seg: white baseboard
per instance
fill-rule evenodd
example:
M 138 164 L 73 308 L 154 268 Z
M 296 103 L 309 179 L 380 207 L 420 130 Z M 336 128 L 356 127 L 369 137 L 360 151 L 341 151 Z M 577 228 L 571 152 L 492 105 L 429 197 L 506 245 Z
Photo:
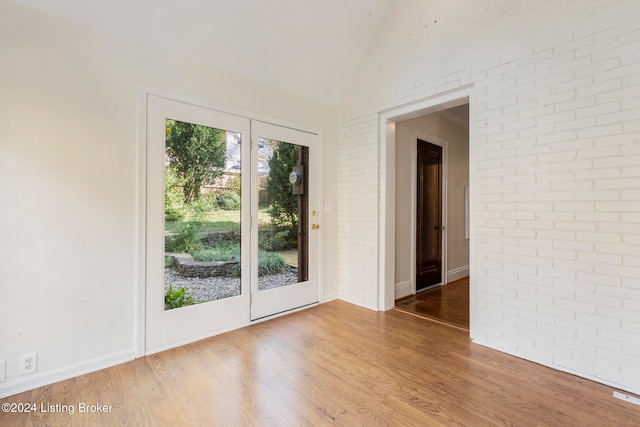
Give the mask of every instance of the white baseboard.
M 92 372 L 111 367 L 135 359 L 135 348 L 71 365 L 49 371 L 35 373 L 0 384 L 0 398 L 4 398 L 40 387 L 48 385 Z
M 398 283 L 395 286 L 395 299 L 399 299 L 413 294 L 413 284 L 410 280 L 406 282 Z M 447 283 L 449 283 L 469 276 L 469 265 L 447 271 Z
M 582 372 L 566 367 L 559 365 L 539 360 L 534 357 L 529 357 L 512 350 L 490 345 L 486 342 L 478 340 L 472 340 L 473 343 L 528 361 L 534 363 L 562 372 L 568 373 L 594 382 L 632 393 L 640 396 L 640 388 L 635 386 L 620 384 L 614 381 L 610 381 L 606 379 Z
M 352 300 L 348 298 L 342 297 L 340 297 L 339 300 L 370 310 L 376 311 L 380 311 L 374 306 L 369 306 L 362 303 L 358 301 Z
M 321 303 L 325 303 L 330 301 L 337 300 L 339 297 L 338 293 L 329 293 L 331 294 L 327 294 L 323 295 L 323 297 Z
M 395 285 L 395 299 L 397 299 L 405 297 L 413 294 L 413 283 L 410 281 L 402 283 L 399 283 Z
M 450 270 L 448 271 L 447 276 L 447 283 L 449 283 L 469 276 L 469 266 L 467 265 L 468 266 L 464 266 Z

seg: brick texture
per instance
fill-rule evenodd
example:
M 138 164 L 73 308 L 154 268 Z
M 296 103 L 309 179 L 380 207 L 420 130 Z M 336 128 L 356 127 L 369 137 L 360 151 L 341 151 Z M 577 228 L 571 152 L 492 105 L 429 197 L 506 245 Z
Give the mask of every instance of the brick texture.
M 574 30 L 540 44 L 510 50 L 510 58 L 478 55 L 461 68 L 459 60 L 445 58 L 434 67 L 404 57 L 404 61 L 418 69 L 408 75 L 396 75 L 397 84 L 380 84 L 378 88 L 353 94 L 339 110 L 338 161 L 339 205 L 338 218 L 339 292 L 343 299 L 374 309 L 377 305 L 379 216 L 379 112 L 472 83 L 471 112 L 472 271 L 470 277 L 475 296 L 471 328 L 474 341 L 540 363 L 640 393 L 640 176 L 640 11 L 630 13 L 612 13 L 574 24 Z M 552 6 L 540 12 L 553 14 Z

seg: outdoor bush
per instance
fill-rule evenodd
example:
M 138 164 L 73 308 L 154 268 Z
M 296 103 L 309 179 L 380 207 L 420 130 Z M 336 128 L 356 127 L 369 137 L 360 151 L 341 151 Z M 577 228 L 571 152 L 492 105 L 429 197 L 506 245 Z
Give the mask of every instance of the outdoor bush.
M 165 256 L 164 260 L 164 264 L 165 268 L 169 268 L 173 266 L 175 263 L 175 258 L 172 256 Z
M 290 227 L 279 227 L 274 229 L 262 230 L 259 234 L 259 248 L 269 251 L 276 251 L 297 248 L 297 226 L 294 230 Z
M 239 245 L 241 240 L 241 234 L 238 226 L 238 229 L 233 229 L 227 232 L 225 236 L 225 242 L 227 242 L 234 243 Z
M 198 217 L 203 215 L 208 212 L 211 208 L 206 197 L 200 197 L 200 198 L 192 201 L 188 204 L 188 208 L 190 209 L 194 216 Z
M 203 200 L 207 207 L 208 212 L 217 208 L 217 197 L 215 193 L 214 192 L 210 192 L 205 195 L 201 196 L 201 200 Z
M 258 243 L 259 249 L 268 250 L 272 250 L 272 234 L 264 232 L 265 231 L 259 231 L 258 238 Z
M 200 250 L 202 247 L 200 231 L 201 231 L 203 225 L 202 221 L 197 220 L 195 221 L 191 221 L 180 223 L 177 235 L 172 237 L 167 243 L 166 250 L 170 252 L 185 253 L 191 253 Z
M 165 292 L 164 303 L 165 310 L 168 310 L 181 307 L 195 304 L 189 292 L 187 292 L 182 286 L 180 289 L 176 290 L 173 289 L 172 285 L 170 285 L 168 290 Z
M 239 194 L 231 190 L 225 191 L 217 197 L 217 205 L 220 209 L 225 210 L 239 210 L 240 208 L 241 200 Z
M 191 255 L 195 261 L 204 262 L 220 261 L 239 260 L 240 258 L 240 246 L 231 242 L 226 242 L 222 241 L 211 247 L 195 251 Z
M 192 257 L 195 261 L 204 262 L 238 260 L 238 264 L 233 275 L 237 277 L 240 275 L 240 245 L 232 242 L 218 242 L 215 246 L 199 250 L 191 253 Z M 260 249 L 258 252 L 258 276 L 281 273 L 286 270 L 286 265 L 283 257 L 276 253 L 265 251 Z
M 288 227 L 275 233 L 273 240 L 274 240 L 274 245 L 278 246 L 278 250 L 283 250 L 296 248 L 298 241 L 297 231 L 297 227 Z
M 183 201 L 183 195 L 181 190 L 179 187 L 179 180 L 174 169 L 170 167 L 165 167 L 165 221 L 172 222 L 182 220 L 186 214 L 186 210 Z
M 241 195 L 241 176 L 239 175 L 235 175 L 232 179 L 229 184 L 230 189 L 235 192 L 239 195 Z
M 285 261 L 283 257 L 276 253 L 258 250 L 258 275 L 261 276 L 271 274 L 276 274 L 284 272 L 286 268 Z

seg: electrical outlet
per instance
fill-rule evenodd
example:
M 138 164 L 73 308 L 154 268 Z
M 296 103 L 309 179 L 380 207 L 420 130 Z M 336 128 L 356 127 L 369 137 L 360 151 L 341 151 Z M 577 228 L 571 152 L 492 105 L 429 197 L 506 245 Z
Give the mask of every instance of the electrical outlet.
M 4 360 L 0 360 L 0 382 L 4 382 L 6 379 L 6 361 Z
M 37 353 L 33 353 L 24 355 L 20 358 L 20 362 L 19 371 L 21 375 L 24 375 L 36 372 L 37 368 Z

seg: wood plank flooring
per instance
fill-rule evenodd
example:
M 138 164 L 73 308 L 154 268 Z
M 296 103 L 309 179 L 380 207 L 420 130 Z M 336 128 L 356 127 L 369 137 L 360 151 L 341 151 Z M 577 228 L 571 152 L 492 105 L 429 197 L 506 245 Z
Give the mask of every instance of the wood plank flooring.
M 467 331 L 469 330 L 469 278 L 467 277 L 448 284 L 424 291 L 412 296 L 398 300 L 396 303 L 395 309 L 423 317 L 442 322 L 449 325 L 461 328 Z
M 640 407 L 613 398 L 611 388 L 491 350 L 471 343 L 466 332 L 393 310 L 385 313 L 374 312 L 340 301 L 334 301 L 326 304 L 127 363 L 4 399 L 0 403 L 30 403 L 74 407 L 74 413 L 38 412 L 28 414 L 0 413 L 0 426 L 301 426 L 305 425 L 368 426 L 639 426 Z M 110 405 L 113 409 L 104 413 L 78 413 L 80 403 Z

